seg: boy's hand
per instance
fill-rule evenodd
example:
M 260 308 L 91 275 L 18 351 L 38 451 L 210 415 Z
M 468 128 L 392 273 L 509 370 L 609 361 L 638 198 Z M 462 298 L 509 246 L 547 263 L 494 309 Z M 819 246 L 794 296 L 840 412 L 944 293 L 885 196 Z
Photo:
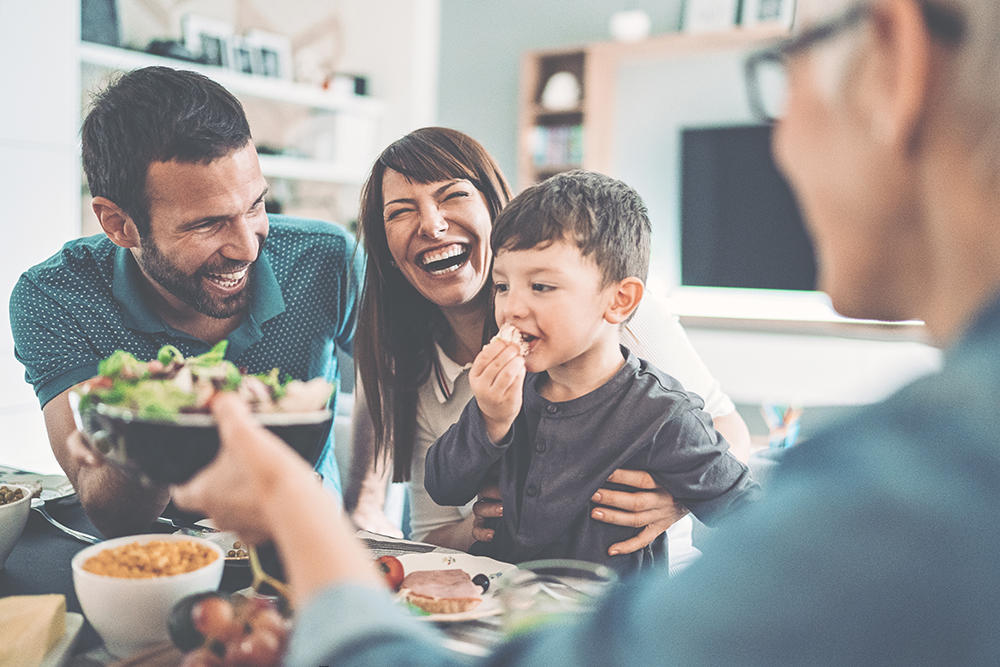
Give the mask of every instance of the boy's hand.
M 470 373 L 470 384 L 487 427 L 488 436 L 493 443 L 500 442 L 509 431 L 521 407 L 522 399 L 522 386 L 526 371 L 524 359 L 518 346 L 499 340 L 494 340 L 484 347 L 474 361 Z

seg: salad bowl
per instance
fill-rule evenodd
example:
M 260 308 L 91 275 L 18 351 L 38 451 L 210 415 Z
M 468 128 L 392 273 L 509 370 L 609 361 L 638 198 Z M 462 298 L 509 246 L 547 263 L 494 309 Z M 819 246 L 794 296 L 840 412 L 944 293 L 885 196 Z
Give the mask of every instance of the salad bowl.
M 267 374 L 249 375 L 225 358 L 227 343 L 224 339 L 202 355 L 185 358 L 175 346 L 163 346 L 154 360 L 141 361 L 120 349 L 99 364 L 98 375 L 75 388 L 68 394 L 76 425 L 88 446 L 131 477 L 145 483 L 182 484 L 215 458 L 219 445 L 217 427 L 208 407 L 213 396 L 222 391 L 238 393 L 251 407 L 257 419 L 312 464 L 316 463 L 329 434 L 334 417 L 328 406 L 335 387 L 321 378 L 305 382 L 281 376 L 277 367 Z
M 154 419 L 140 418 L 130 410 L 98 403 L 81 410 L 78 397 L 71 392 L 70 401 L 79 430 L 84 434 L 86 443 L 111 463 L 134 479 L 147 483 L 182 484 L 214 459 L 219 447 L 218 431 L 213 417 L 208 414 L 179 414 L 171 418 Z M 330 432 L 333 416 L 330 410 L 306 412 L 257 414 L 259 421 L 312 464 L 316 463 Z

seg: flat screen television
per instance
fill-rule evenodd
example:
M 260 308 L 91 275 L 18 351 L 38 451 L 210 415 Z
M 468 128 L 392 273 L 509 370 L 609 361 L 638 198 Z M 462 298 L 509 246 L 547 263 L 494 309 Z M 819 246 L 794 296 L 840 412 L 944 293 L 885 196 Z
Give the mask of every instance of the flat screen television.
M 685 286 L 748 288 L 775 290 L 816 290 L 816 267 L 812 246 L 805 230 L 797 204 L 786 181 L 776 168 L 770 149 L 771 128 L 767 126 L 732 126 L 681 129 L 681 283 Z

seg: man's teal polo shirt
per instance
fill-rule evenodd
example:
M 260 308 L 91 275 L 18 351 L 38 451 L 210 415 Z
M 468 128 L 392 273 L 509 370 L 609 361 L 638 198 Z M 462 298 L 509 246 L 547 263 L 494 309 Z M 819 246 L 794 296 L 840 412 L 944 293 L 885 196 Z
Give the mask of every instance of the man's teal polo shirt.
M 105 235 L 97 235 L 68 242 L 59 253 L 22 274 L 10 299 L 10 312 L 16 358 L 26 367 L 25 380 L 33 385 L 42 406 L 73 385 L 96 375 L 98 362 L 116 350 L 126 350 L 141 359 L 152 359 L 164 344 L 176 345 L 185 356 L 207 352 L 209 344 L 168 326 L 144 300 L 140 271 L 130 252 L 113 244 Z M 254 268 L 250 312 L 240 326 L 230 334 L 226 358 L 253 373 L 267 372 L 275 367 L 299 380 L 322 377 L 335 382 L 338 378 L 336 348 L 350 352 L 358 308 L 363 263 L 352 236 L 340 226 L 321 221 L 271 215 L 268 239 Z M 338 492 L 340 480 L 334 455 L 332 433 L 317 468 Z

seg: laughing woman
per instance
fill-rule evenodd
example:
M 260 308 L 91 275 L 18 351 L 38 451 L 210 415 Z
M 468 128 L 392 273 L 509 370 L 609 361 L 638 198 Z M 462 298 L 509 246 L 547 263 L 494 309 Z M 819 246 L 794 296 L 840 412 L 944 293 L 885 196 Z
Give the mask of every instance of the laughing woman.
M 470 364 L 493 333 L 490 306 L 492 254 L 489 244 L 492 222 L 511 196 L 506 180 L 490 155 L 473 138 L 448 128 L 421 128 L 391 144 L 376 161 L 362 194 L 359 237 L 367 253 L 364 295 L 353 349 L 364 396 L 356 399 L 353 476 L 355 503 L 352 516 L 359 527 L 380 532 L 389 530 L 382 510 L 388 471 L 395 481 L 408 481 L 412 538 L 467 551 L 476 539 L 489 541 L 493 533 L 476 520 L 499 515 L 501 504 L 486 501 L 464 507 L 437 506 L 423 489 L 424 459 L 428 449 L 455 420 L 472 397 L 467 375 Z M 743 421 L 696 354 L 678 322 L 662 304 L 648 297 L 621 335 L 625 346 L 675 377 L 688 389 L 703 397 L 716 427 L 743 461 L 749 453 L 749 434 Z M 593 518 L 643 529 L 633 538 L 608 549 L 627 553 L 645 546 L 686 512 L 644 472 L 620 470 L 609 480 L 636 488 L 632 492 L 600 490 Z M 689 518 L 671 530 L 669 549 L 672 561 L 691 549 Z

